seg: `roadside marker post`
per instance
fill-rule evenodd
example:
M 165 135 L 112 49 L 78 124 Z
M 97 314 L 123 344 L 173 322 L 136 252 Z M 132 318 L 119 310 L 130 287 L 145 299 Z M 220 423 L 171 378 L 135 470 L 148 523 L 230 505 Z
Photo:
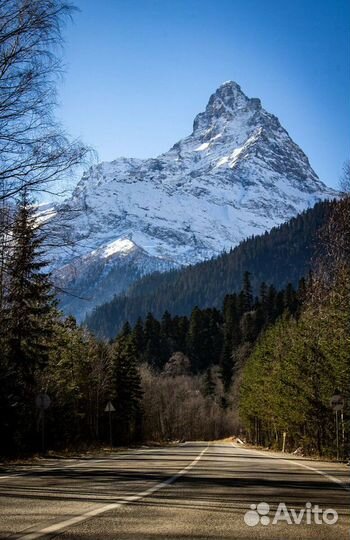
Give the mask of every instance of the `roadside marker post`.
M 109 418 L 109 429 L 110 445 L 111 449 L 113 446 L 112 427 L 112 415 L 111 417 L 112 412 L 115 412 L 115 408 L 110 400 L 108 402 L 105 408 L 105 412 L 108 412 Z
M 44 455 L 46 450 L 45 437 L 45 410 L 49 408 L 51 401 L 50 397 L 46 394 L 45 393 L 41 393 L 39 394 L 38 394 L 35 401 L 36 405 L 40 412 L 41 428 L 41 440 L 42 452 Z
M 282 453 L 285 453 L 286 440 L 287 432 L 285 431 L 283 431 L 283 438 L 282 449 Z
M 345 404 L 345 398 L 337 390 L 330 400 L 330 405 L 332 409 L 335 414 L 335 424 L 336 438 L 336 442 L 337 460 L 339 460 L 339 427 L 338 412 L 341 411 L 342 428 L 343 438 L 343 443 L 344 445 L 345 434 L 344 432 L 343 411 Z

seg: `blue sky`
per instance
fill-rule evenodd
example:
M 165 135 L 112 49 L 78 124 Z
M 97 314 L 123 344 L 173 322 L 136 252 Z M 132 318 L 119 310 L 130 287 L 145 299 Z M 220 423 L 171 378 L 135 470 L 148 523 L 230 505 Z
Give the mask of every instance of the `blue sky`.
M 248 96 L 261 98 L 264 107 L 278 116 L 282 124 L 306 153 L 319 177 L 330 185 L 337 185 L 343 162 L 350 156 L 350 103 L 349 42 L 350 0 L 79 0 L 74 3 L 80 10 L 65 31 L 66 46 L 65 53 L 66 74 L 59 90 L 60 105 L 59 116 L 69 133 L 96 148 L 100 160 L 111 160 L 120 156 L 151 157 L 165 151 L 179 139 L 191 132 L 194 116 L 204 109 L 210 95 L 223 81 L 232 80 L 237 81 Z

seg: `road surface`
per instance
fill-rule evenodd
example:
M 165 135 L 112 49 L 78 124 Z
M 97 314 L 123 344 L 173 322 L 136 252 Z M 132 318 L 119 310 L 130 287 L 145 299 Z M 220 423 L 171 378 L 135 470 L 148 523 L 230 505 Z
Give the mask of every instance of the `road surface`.
M 105 457 L 78 459 L 45 460 L 38 466 L 19 466 L 0 470 L 0 537 L 25 540 L 56 538 L 63 540 L 92 540 L 231 539 L 264 539 L 268 540 L 303 539 L 350 539 L 350 503 L 349 468 L 340 464 L 314 461 L 234 446 L 230 443 L 217 443 L 195 442 L 170 447 L 130 450 Z M 331 509 L 327 514 L 316 513 L 319 524 L 315 523 L 315 504 L 322 510 Z M 337 518 L 335 512 L 339 515 L 335 524 L 324 523 L 323 516 L 330 522 Z M 260 502 L 259 511 L 257 515 L 255 508 Z

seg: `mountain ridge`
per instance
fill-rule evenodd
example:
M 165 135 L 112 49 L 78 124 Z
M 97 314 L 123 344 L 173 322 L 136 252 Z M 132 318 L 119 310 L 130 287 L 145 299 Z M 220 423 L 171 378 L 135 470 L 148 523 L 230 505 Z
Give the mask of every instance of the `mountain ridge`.
M 248 98 L 237 83 L 229 81 L 219 87 L 210 97 L 206 109 L 195 117 L 191 134 L 174 144 L 170 150 L 155 158 L 144 159 L 124 158 L 98 164 L 85 173 L 69 200 L 65 202 L 65 208 L 78 213 L 71 226 L 78 246 L 70 256 L 58 252 L 55 263 L 62 287 L 82 296 L 86 291 L 85 277 L 76 272 L 72 280 L 72 267 L 84 260 L 85 273 L 91 261 L 91 269 L 95 267 L 96 255 L 119 241 L 128 240 L 144 255 L 144 268 L 141 264 L 137 270 L 138 274 L 191 264 L 210 258 L 236 245 L 245 238 L 261 233 L 289 219 L 320 200 L 333 197 L 337 194 L 321 182 L 311 167 L 307 157 L 291 138 L 275 116 L 264 109 L 258 98 Z M 98 304 L 98 292 L 104 289 L 112 297 L 116 290 L 107 284 L 104 276 L 113 265 L 120 267 L 120 278 L 123 279 L 122 262 L 128 261 L 126 255 L 115 250 L 108 258 L 102 256 L 95 272 L 90 271 L 89 300 L 84 306 L 70 306 L 79 318 Z

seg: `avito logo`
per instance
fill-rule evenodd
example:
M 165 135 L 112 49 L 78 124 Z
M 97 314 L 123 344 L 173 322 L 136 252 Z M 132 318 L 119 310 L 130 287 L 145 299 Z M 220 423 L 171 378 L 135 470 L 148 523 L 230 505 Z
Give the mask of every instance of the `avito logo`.
M 270 524 L 274 525 L 278 523 L 284 522 L 289 525 L 310 524 L 314 524 L 318 525 L 322 524 L 331 525 L 335 524 L 338 520 L 338 513 L 333 509 L 329 508 L 324 510 L 317 505 L 313 505 L 309 502 L 306 503 L 304 508 L 297 510 L 293 508 L 288 508 L 286 504 L 282 502 L 278 505 L 277 509 L 272 516 L 270 512 L 270 505 L 265 502 L 250 505 L 250 509 L 245 513 L 244 518 L 245 524 L 252 527 L 259 524 L 266 526 Z

